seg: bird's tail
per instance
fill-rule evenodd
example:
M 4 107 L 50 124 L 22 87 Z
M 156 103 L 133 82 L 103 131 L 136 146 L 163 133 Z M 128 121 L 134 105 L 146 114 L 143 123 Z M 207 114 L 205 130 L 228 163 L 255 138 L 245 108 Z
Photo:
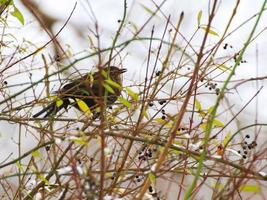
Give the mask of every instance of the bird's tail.
M 52 115 L 54 115 L 58 112 L 63 108 L 67 109 L 67 108 L 70 103 L 71 102 L 67 99 L 63 99 L 61 104 L 56 103 L 59 101 L 55 101 L 50 104 L 37 113 L 33 115 L 33 118 L 37 118 L 38 117 L 44 113 L 45 113 L 44 118 L 48 117 Z

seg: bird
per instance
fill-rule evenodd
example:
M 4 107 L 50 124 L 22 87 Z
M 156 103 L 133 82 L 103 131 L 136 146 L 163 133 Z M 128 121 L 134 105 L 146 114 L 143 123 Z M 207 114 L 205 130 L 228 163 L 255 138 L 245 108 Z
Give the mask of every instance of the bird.
M 104 97 L 106 94 L 106 105 L 112 105 L 117 99 L 121 95 L 122 85 L 122 77 L 121 75 L 127 71 L 125 68 L 119 68 L 115 66 L 109 66 L 111 67 L 106 67 L 92 74 L 90 72 L 77 79 L 71 81 L 55 92 L 56 98 L 47 106 L 37 113 L 33 115 L 33 118 L 36 118 L 44 114 L 44 118 L 48 117 L 53 116 L 63 109 L 68 110 L 68 106 L 72 106 L 81 111 L 85 111 L 84 110 L 81 105 L 86 105 L 85 107 L 89 108 L 90 111 L 94 111 L 99 106 L 101 102 L 104 102 Z

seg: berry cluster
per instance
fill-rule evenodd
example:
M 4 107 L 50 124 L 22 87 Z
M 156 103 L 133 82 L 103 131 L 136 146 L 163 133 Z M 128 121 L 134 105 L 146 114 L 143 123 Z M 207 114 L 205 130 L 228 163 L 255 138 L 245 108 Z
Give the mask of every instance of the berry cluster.
M 166 113 L 164 109 L 161 110 L 162 115 L 161 119 L 162 117 L 162 120 L 164 120 L 166 119 Z
M 141 150 L 140 149 L 138 158 L 139 160 L 143 160 L 143 161 L 151 159 L 153 156 L 153 151 L 155 151 L 155 149 L 153 150 L 145 144 Z
M 154 191 L 153 187 L 150 185 L 148 189 L 150 194 L 152 194 L 150 195 L 156 199 L 156 200 L 160 200 L 159 194 L 158 193 Z
M 234 48 L 232 47 L 234 46 L 230 45 L 227 43 L 225 43 L 223 47 L 223 49 L 225 49 L 226 50 L 228 46 L 228 44 L 230 48 Z
M 246 140 L 250 138 L 249 134 L 248 136 L 247 134 L 245 137 L 245 140 L 242 146 L 243 151 L 243 155 L 242 154 L 243 159 L 246 159 L 248 156 L 249 151 L 256 147 L 257 145 L 256 141 L 249 142 Z M 240 149 L 238 152 L 240 155 L 242 152 Z
M 235 62 L 237 62 L 237 58 L 239 54 L 238 52 L 237 54 L 235 54 L 234 58 L 233 58 Z M 247 61 L 242 59 L 241 59 L 240 63 L 238 63 L 239 66 L 240 64 L 241 63 L 247 63 Z
M 166 100 L 160 100 L 157 102 L 161 105 L 165 104 L 166 102 Z
M 207 82 L 205 85 L 206 89 L 207 87 L 211 92 L 211 90 L 215 90 L 216 95 L 219 95 L 220 92 L 220 88 L 217 87 L 217 83 L 215 83 Z
M 163 108 L 161 111 L 162 116 L 161 119 L 164 120 L 166 119 L 167 115 L 166 116 L 166 112 Z M 164 105 L 167 101 L 163 99 L 162 100 L 158 100 L 158 102 L 160 105 Z M 151 107 L 155 105 L 154 104 L 153 102 L 149 102 L 148 105 L 149 106 Z
M 136 175 L 135 178 L 137 182 L 141 182 L 142 181 L 144 177 L 141 175 Z

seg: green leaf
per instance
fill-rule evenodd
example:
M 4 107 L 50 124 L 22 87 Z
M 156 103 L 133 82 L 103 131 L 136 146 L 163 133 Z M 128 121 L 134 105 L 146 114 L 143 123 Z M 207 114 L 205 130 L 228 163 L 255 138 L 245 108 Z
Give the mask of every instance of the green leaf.
M 221 190 L 225 188 L 225 185 L 220 183 L 216 183 L 213 187 L 217 189 L 218 191 L 218 189 Z
M 88 145 L 88 142 L 85 138 L 81 137 L 78 138 L 78 137 L 74 138 L 71 138 L 70 141 L 73 141 L 75 143 L 83 146 Z
M 12 0 L 9 2 L 9 0 L 0 0 L 0 5 L 1 5 L 5 4 L 10 3 L 7 5 L 13 4 L 13 0 Z
M 200 26 L 202 15 L 202 11 L 201 9 L 198 13 L 197 17 L 198 27 Z
M 132 22 L 129 22 L 131 27 L 133 27 L 134 31 L 134 33 L 138 32 L 139 29 L 138 28 L 136 24 Z
M 18 162 L 17 160 L 16 165 L 21 172 L 23 170 L 23 166 L 21 165 L 19 161 Z
M 225 65 L 224 64 L 220 64 L 216 66 L 224 72 L 228 71 L 231 72 L 231 69 Z
M 142 114 L 145 118 L 149 120 L 148 114 L 146 110 L 143 110 Z
M 172 148 L 171 153 L 178 155 L 181 154 L 181 151 L 173 149 Z M 176 141 L 172 144 L 175 146 L 183 146 L 182 143 L 181 143 L 177 141 Z
M 108 75 L 106 71 L 104 70 L 102 70 L 101 73 L 104 78 L 108 78 Z
M 122 97 L 120 97 L 119 96 L 118 101 L 127 107 L 130 108 L 132 105 L 128 100 Z
M 166 121 L 161 118 L 156 118 L 156 120 L 155 118 L 156 122 L 162 125 L 166 124 Z
M 155 120 L 156 122 L 169 128 L 172 128 L 173 125 L 172 122 L 168 122 L 164 120 L 161 118 L 156 118 Z
M 90 109 L 84 101 L 80 99 L 76 98 L 75 99 L 75 100 L 77 104 L 81 111 L 83 111 L 83 112 L 88 114 L 92 114 Z
M 243 192 L 246 192 L 259 193 L 261 192 L 261 187 L 258 185 L 243 185 L 239 187 L 239 190 Z
M 14 11 L 10 13 L 12 14 L 11 15 L 18 19 L 21 23 L 23 26 L 24 24 L 24 18 L 22 14 L 17 7 L 13 4 Z
M 219 36 L 215 31 L 211 29 L 211 28 L 210 26 L 208 33 L 215 36 Z M 201 26 L 203 27 L 199 27 L 205 31 L 207 31 L 207 27 L 205 26 Z
M 126 87 L 126 90 L 129 96 L 131 96 L 134 101 L 138 101 L 139 99 L 139 97 L 137 93 L 136 93 L 128 87 Z
M 64 102 L 62 101 L 64 100 L 58 99 L 56 101 L 56 106 L 59 107 L 62 105 L 63 105 Z
M 151 183 L 155 183 L 156 181 L 156 175 L 152 172 L 151 171 L 148 175 L 149 179 Z
M 115 92 L 112 87 L 105 83 L 103 85 L 108 92 L 114 94 L 115 94 Z
M 223 127 L 224 125 L 225 124 L 220 121 L 216 119 L 213 120 L 213 125 L 217 127 Z
M 101 112 L 101 108 L 100 107 L 96 107 L 95 110 L 97 113 Z
M 85 80 L 87 80 L 91 83 L 95 82 L 94 81 L 94 78 L 92 73 L 88 73 L 87 75 L 87 79 Z
M 31 151 L 31 155 L 36 158 L 41 158 L 41 155 L 39 151 L 37 150 L 32 152 Z
M 210 106 L 207 111 L 210 115 L 212 111 L 213 111 L 214 107 L 215 106 Z
M 206 114 L 202 109 L 201 103 L 196 99 L 195 100 L 195 104 L 196 108 L 200 115 L 204 118 L 206 115 Z
M 223 142 L 222 142 L 224 146 L 227 144 L 231 137 L 231 132 L 229 131 L 225 137 L 224 136 Z
M 196 98 L 195 100 L 195 105 L 198 111 L 201 111 L 202 109 L 202 107 L 200 103 Z
M 84 93 L 82 94 L 89 96 L 90 94 L 88 91 L 82 88 L 79 89 Z
M 143 9 L 147 12 L 152 15 L 154 15 L 154 12 L 149 8 L 142 4 L 140 4 Z
M 201 123 L 199 127 L 204 131 L 206 130 L 207 124 L 208 123 L 202 123 L 202 125 Z
M 46 184 L 46 185 L 50 185 L 49 181 L 44 177 L 46 176 L 44 176 L 40 174 L 39 176 L 38 174 L 38 178 Z
M 116 82 L 110 79 L 108 79 L 104 81 L 111 86 L 112 86 L 121 90 L 122 90 L 122 86 Z

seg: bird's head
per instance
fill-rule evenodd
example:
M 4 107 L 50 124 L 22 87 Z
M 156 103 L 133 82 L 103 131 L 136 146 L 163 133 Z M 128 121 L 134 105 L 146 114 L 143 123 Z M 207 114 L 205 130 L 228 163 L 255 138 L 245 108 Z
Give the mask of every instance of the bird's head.
M 124 68 L 120 68 L 113 66 L 108 67 L 110 68 L 106 67 L 104 70 L 107 72 L 109 72 L 110 76 L 115 75 L 119 75 L 126 72 L 128 70 Z
M 109 67 L 104 68 L 104 72 L 105 70 L 106 74 L 109 74 L 109 78 L 116 82 L 120 84 L 122 83 L 122 78 L 121 74 L 125 73 L 128 70 L 124 68 L 120 68 L 113 66 L 111 66 Z

